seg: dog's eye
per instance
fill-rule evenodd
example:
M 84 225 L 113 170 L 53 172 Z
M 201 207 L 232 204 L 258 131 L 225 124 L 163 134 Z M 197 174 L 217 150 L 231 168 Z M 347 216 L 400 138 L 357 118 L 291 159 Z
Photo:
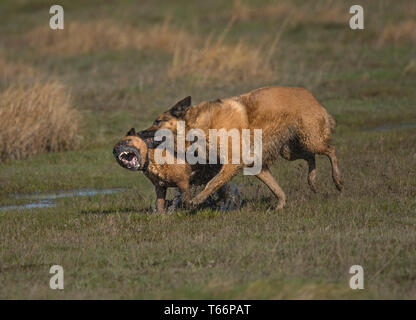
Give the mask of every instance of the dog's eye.
M 162 120 L 158 120 L 158 119 L 154 121 L 154 125 L 158 125 L 161 121 Z

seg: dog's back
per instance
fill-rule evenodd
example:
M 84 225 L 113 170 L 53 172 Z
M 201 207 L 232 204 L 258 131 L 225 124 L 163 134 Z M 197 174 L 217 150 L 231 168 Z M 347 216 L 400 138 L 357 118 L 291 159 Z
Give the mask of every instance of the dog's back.
M 315 181 L 316 173 L 315 154 L 327 155 L 332 165 L 332 176 L 337 189 L 342 190 L 342 181 L 335 152 L 335 147 L 330 145 L 330 137 L 335 128 L 335 121 L 323 107 L 308 90 L 302 88 L 280 87 L 265 87 L 234 97 L 205 102 L 192 106 L 190 96 L 178 102 L 170 109 L 159 116 L 150 128 L 141 132 L 150 136 L 160 129 L 170 129 L 173 133 L 177 133 L 177 121 L 184 121 L 186 131 L 197 129 L 204 131 L 208 148 L 211 144 L 210 137 L 210 129 L 224 130 L 229 133 L 231 129 L 236 129 L 242 133 L 242 129 L 249 129 L 252 136 L 257 128 L 262 130 L 262 147 L 261 170 L 255 175 L 266 184 L 279 200 L 277 208 L 281 208 L 285 205 L 286 197 L 283 191 L 273 177 L 268 166 L 277 159 L 279 155 L 288 160 L 304 159 L 308 164 L 308 182 L 314 192 L 316 189 Z M 192 200 L 191 204 L 194 206 L 206 200 L 208 196 L 226 183 L 242 169 L 246 164 L 232 162 L 225 164 L 214 178 L 206 185 L 205 189 Z M 234 158 L 232 140 L 228 138 L 228 159 Z M 218 152 L 217 156 L 221 158 L 221 146 L 218 142 L 219 138 L 216 134 Z M 242 156 L 241 151 L 245 148 L 240 148 L 240 157 Z
M 326 110 L 315 98 L 310 91 L 303 88 L 277 87 L 268 87 L 255 90 L 239 97 L 242 104 L 246 106 L 246 110 L 250 128 L 263 128 L 263 147 L 266 163 L 269 158 L 275 158 L 270 154 L 279 152 L 284 145 L 296 143 L 298 147 L 306 150 L 312 153 L 323 153 L 329 144 L 331 131 L 335 130 L 335 121 Z
M 194 128 L 208 129 L 252 129 L 262 129 L 263 159 L 265 163 L 273 162 L 279 154 L 283 154 L 282 148 L 288 150 L 285 154 L 292 152 L 297 153 L 305 151 L 313 153 L 324 153 L 330 141 L 330 134 L 335 130 L 335 121 L 309 91 L 303 88 L 281 87 L 274 86 L 257 89 L 242 95 L 210 102 L 204 102 L 189 109 L 184 120 Z M 300 157 L 288 155 L 284 157 L 290 160 Z

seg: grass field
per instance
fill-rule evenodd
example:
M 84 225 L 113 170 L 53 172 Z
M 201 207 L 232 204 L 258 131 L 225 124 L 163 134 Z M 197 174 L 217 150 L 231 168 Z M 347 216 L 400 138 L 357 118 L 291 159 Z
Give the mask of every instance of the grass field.
M 312 1 L 262 1 L 79 1 L 60 1 L 65 11 L 65 31 L 53 31 L 48 28 L 51 2 L 44 0 L 2 0 L 0 6 L 0 92 L 12 86 L 28 86 L 56 81 L 62 84 L 79 114 L 77 142 L 70 151 L 42 153 L 26 159 L 0 161 L 0 206 L 28 203 L 32 201 L 15 195 L 93 188 L 124 188 L 120 193 L 58 198 L 56 207 L 0 211 L 0 298 L 13 299 L 124 298 L 329 299 L 416 299 L 416 79 L 416 6 L 413 0 L 359 0 L 365 11 L 365 30 L 349 29 L 349 7 L 357 1 Z M 332 184 L 328 159 L 318 156 L 318 193 L 313 195 L 307 184 L 307 166 L 305 162 L 280 160 L 271 169 L 288 197 L 287 207 L 279 211 L 274 210 L 276 202 L 270 192 L 256 178 L 239 176 L 234 179 L 244 199 L 241 209 L 234 211 L 199 210 L 195 212 L 179 211 L 172 215 L 150 213 L 149 206 L 155 199 L 153 187 L 143 174 L 123 170 L 112 157 L 112 146 L 132 127 L 146 129 L 156 116 L 187 95 L 192 95 L 194 103 L 238 94 L 266 85 L 303 86 L 311 90 L 338 122 L 333 138 L 345 182 L 345 191 L 340 195 Z M 51 290 L 49 268 L 56 264 L 63 266 L 65 274 L 65 290 Z M 364 268 L 365 290 L 351 290 L 349 268 L 357 264 Z M 0 119 L 0 130 L 6 130 L 5 119 Z

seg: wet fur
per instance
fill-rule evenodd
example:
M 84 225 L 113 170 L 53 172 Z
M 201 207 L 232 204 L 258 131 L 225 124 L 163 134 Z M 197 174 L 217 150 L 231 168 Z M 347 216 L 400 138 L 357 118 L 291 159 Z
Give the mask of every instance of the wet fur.
M 143 167 L 147 155 L 149 163 L 147 169 L 143 172 L 146 176 L 154 185 L 157 198 L 156 205 L 157 211 L 161 212 L 165 211 L 165 204 L 166 192 L 168 187 L 177 187 L 180 191 L 182 195 L 182 201 L 187 204 L 191 199 L 190 186 L 198 186 L 206 183 L 220 171 L 221 165 L 214 165 L 196 166 L 192 167 L 188 164 L 177 164 L 175 158 L 175 164 L 160 164 L 155 161 L 154 156 L 155 149 L 148 148 L 146 142 L 134 133 L 132 132 L 123 138 L 115 145 L 115 149 L 118 146 L 134 147 L 139 153 L 139 161 L 140 165 L 139 170 Z M 220 196 L 224 193 L 219 192 Z
M 285 194 L 271 174 L 268 166 L 275 162 L 279 155 L 288 160 L 304 159 L 308 164 L 309 169 L 308 182 L 312 190 L 316 192 L 316 175 L 315 154 L 327 155 L 331 162 L 333 180 L 338 190 L 343 190 L 342 181 L 334 148 L 330 143 L 331 133 L 335 131 L 336 122 L 327 111 L 315 98 L 309 91 L 303 88 L 279 87 L 264 87 L 236 97 L 200 103 L 201 104 L 186 107 L 190 97 L 181 101 L 174 107 L 160 115 L 152 126 L 143 132 L 153 132 L 158 129 L 171 129 L 175 135 L 177 121 L 184 119 L 187 131 L 193 128 L 202 129 L 206 134 L 208 146 L 209 142 L 208 129 L 252 129 L 262 129 L 263 147 L 263 170 L 256 176 L 266 184 L 278 199 L 278 208 L 285 206 L 286 198 Z M 207 185 L 204 190 L 193 199 L 191 204 L 195 206 L 203 202 L 212 193 L 226 183 L 242 169 L 243 165 L 225 164 L 220 171 Z M 230 138 L 229 151 L 231 143 Z

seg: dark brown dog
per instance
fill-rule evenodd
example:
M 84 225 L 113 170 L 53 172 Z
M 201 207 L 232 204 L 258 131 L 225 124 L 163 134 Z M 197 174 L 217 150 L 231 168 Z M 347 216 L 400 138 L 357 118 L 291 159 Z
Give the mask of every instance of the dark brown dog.
M 256 176 L 268 186 L 278 199 L 277 209 L 285 206 L 286 198 L 285 194 L 270 172 L 269 167 L 280 155 L 287 160 L 305 159 L 309 167 L 308 182 L 312 190 L 316 192 L 316 175 L 315 154 L 327 155 L 330 160 L 332 167 L 332 176 L 337 189 L 341 191 L 343 187 L 334 146 L 330 145 L 330 137 L 335 128 L 335 121 L 321 104 L 314 97 L 309 91 L 303 88 L 279 87 L 264 87 L 236 97 L 201 103 L 197 105 L 191 106 L 191 96 L 180 101 L 173 107 L 159 116 L 151 127 L 141 132 L 144 137 L 152 137 L 157 129 L 169 129 L 175 134 L 177 130 L 177 124 L 179 120 L 185 121 L 185 132 L 196 128 L 204 131 L 208 138 L 208 129 L 224 129 L 229 130 L 234 128 L 240 131 L 244 129 L 262 129 L 262 169 Z M 223 165 L 217 175 L 212 178 L 201 193 L 192 199 L 191 204 L 194 207 L 206 200 L 208 196 L 232 179 L 245 165 L 229 163 Z M 232 149 L 231 141 L 228 150 Z
M 149 148 L 144 140 L 136 133 L 133 127 L 114 147 L 113 154 L 117 161 L 122 167 L 135 171 L 142 171 L 151 181 L 155 188 L 157 198 L 156 205 L 157 211 L 161 212 L 165 211 L 165 204 L 166 192 L 168 187 L 176 187 L 180 190 L 182 198 L 182 202 L 186 204 L 191 200 L 190 186 L 197 186 L 205 184 L 216 175 L 221 170 L 221 165 L 217 165 L 191 166 L 187 163 L 183 164 L 169 164 L 160 164 L 155 161 L 154 152 L 155 149 Z M 229 185 L 225 185 L 218 190 L 218 202 L 223 204 L 220 206 L 225 209 L 235 208 L 238 204 L 238 192 Z

